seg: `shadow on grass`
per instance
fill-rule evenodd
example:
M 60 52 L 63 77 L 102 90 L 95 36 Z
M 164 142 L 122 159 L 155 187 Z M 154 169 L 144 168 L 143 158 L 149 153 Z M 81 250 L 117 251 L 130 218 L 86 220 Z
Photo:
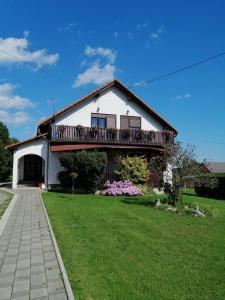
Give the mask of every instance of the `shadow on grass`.
M 184 195 L 193 196 L 200 197 L 198 195 L 193 192 L 194 193 L 190 192 L 185 192 L 181 193 Z
M 123 197 L 121 200 L 121 202 L 132 205 L 136 205 L 149 206 L 154 207 L 157 200 L 157 194 L 154 198 L 154 196 L 145 196 L 129 197 Z M 161 198 L 160 200 L 162 200 Z

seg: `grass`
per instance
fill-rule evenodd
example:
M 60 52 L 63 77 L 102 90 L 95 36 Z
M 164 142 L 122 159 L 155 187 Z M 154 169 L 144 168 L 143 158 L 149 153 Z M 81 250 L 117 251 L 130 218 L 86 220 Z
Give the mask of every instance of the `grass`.
M 225 283 L 224 279 L 225 269 L 225 202 L 197 197 L 190 191 L 184 195 L 184 201 L 202 203 L 216 207 L 219 211 L 219 217 L 195 218 L 188 216 L 179 216 L 145 206 L 125 204 L 119 197 L 110 197 L 87 195 L 72 195 L 56 193 L 43 193 L 44 202 L 46 206 L 57 240 L 76 299 L 88 300 L 127 299 L 220 299 L 225 299 Z
M 0 195 L 1 193 L 5 199 L 3 202 L 3 203 L 0 204 L 0 220 L 1 218 L 8 206 L 12 198 L 12 195 L 9 193 L 2 191 L 0 191 Z

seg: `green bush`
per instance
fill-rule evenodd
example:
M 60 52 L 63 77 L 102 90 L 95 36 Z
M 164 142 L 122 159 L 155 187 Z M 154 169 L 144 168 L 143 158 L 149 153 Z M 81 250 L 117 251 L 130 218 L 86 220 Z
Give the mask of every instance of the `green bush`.
M 124 158 L 119 158 L 119 163 L 118 170 L 114 171 L 117 176 L 119 180 L 126 180 L 130 181 L 135 184 L 145 184 L 149 178 L 150 174 L 149 168 L 148 167 L 144 160 L 143 156 L 134 156 L 132 157 L 128 156 Z
M 144 195 L 153 194 L 154 194 L 153 189 L 153 188 L 146 184 L 137 184 L 139 185 L 135 185 L 143 192 Z
M 203 174 L 205 175 L 198 176 L 195 181 L 195 190 L 196 194 L 203 197 L 207 197 L 225 200 L 225 175 L 223 174 Z
M 60 157 L 60 161 L 61 165 L 65 168 L 65 173 L 61 172 L 57 175 L 63 187 L 72 185 L 70 174 L 75 172 L 78 176 L 75 182 L 75 186 L 83 189 L 89 192 L 94 193 L 99 187 L 101 183 L 102 179 L 105 175 L 106 170 L 107 158 L 106 153 L 102 152 L 92 152 L 80 151 L 82 152 L 69 153 L 65 153 Z
M 58 178 L 61 184 L 64 188 L 69 187 L 73 186 L 72 185 L 72 181 L 71 176 L 70 176 L 68 171 L 60 171 L 58 174 Z

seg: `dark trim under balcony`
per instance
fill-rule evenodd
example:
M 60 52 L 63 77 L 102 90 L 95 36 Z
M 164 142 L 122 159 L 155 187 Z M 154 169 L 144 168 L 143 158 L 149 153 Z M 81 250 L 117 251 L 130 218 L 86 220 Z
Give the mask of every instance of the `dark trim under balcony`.
M 55 125 L 51 125 L 51 142 L 58 143 L 73 143 L 108 144 L 112 144 L 145 145 L 161 145 L 172 144 L 174 141 L 174 132 L 166 130 L 161 132 L 157 131 L 136 130 L 126 129 L 105 128 L 89 127 L 77 126 Z

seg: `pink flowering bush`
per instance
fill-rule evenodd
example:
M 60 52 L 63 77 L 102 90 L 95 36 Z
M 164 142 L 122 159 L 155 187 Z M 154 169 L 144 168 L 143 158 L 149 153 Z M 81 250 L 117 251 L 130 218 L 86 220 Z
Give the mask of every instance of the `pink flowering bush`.
M 108 181 L 107 181 L 104 186 L 105 188 L 104 195 L 111 196 L 134 196 L 143 195 L 143 192 L 131 182 L 129 181 L 115 181 L 111 183 Z

